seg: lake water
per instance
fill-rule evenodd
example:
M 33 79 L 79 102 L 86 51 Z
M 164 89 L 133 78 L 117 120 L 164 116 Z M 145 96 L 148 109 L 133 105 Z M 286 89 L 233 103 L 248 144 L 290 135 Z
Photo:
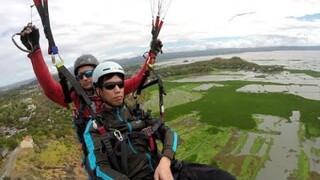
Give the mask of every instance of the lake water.
M 238 80 L 242 80 L 258 82 L 270 82 L 284 84 L 282 85 L 262 85 L 252 84 L 237 90 L 244 92 L 260 93 L 267 92 L 283 92 L 301 96 L 308 99 L 320 100 L 320 78 L 316 78 L 305 74 L 292 74 L 287 71 L 276 74 L 272 74 L 238 71 L 240 72 L 225 72 L 221 74 L 191 77 L 178 80 L 177 82 L 198 82 L 215 81 Z M 247 61 L 256 63 L 260 65 L 282 65 L 286 68 L 290 69 L 309 70 L 320 71 L 320 51 L 272 51 L 268 52 L 251 52 L 236 54 L 232 54 L 217 56 L 208 56 L 188 58 L 188 62 L 185 62 L 186 58 L 177 59 L 165 63 L 166 65 L 181 64 L 189 63 L 211 59 L 216 57 L 229 58 L 237 56 Z M 260 78 L 262 74 L 264 78 Z
M 266 131 L 275 131 L 279 134 L 268 134 L 250 133 L 247 141 L 240 154 L 250 154 L 250 149 L 254 141 L 258 136 L 262 136 L 266 138 L 266 142 L 257 155 L 263 156 L 266 152 L 267 148 L 267 142 L 274 141 L 267 161 L 258 174 L 256 179 L 261 180 L 275 179 L 280 180 L 286 180 L 291 173 L 297 169 L 298 158 L 301 151 L 304 151 L 310 160 L 310 171 L 314 171 L 320 173 L 320 157 L 311 153 L 311 147 L 320 148 L 320 138 L 299 142 L 299 138 L 298 134 L 299 128 L 304 128 L 300 124 L 300 112 L 293 110 L 290 123 L 285 119 L 279 117 L 267 115 L 252 115 L 263 121 L 258 125 L 258 129 Z M 278 92 L 289 93 L 309 99 L 320 100 L 320 78 L 311 77 L 305 74 L 291 74 L 287 71 L 277 74 L 265 74 L 250 72 L 238 71 L 240 72 L 224 72 L 222 74 L 189 77 L 177 80 L 177 82 L 204 82 L 204 84 L 198 88 L 203 89 L 218 85 L 211 83 L 212 81 L 241 80 L 252 81 L 252 84 L 240 88 L 236 91 L 256 93 Z M 309 70 L 320 71 L 320 51 L 272 51 L 270 52 L 252 52 L 237 54 L 233 54 L 217 56 L 208 56 L 192 58 L 185 58 L 175 59 L 174 61 L 164 62 L 163 65 L 185 64 L 205 60 L 211 59 L 216 57 L 229 58 L 237 56 L 247 61 L 256 63 L 260 65 L 282 65 L 286 68 L 290 69 Z M 279 83 L 283 85 L 262 85 L 253 83 L 261 81 Z
M 185 58 L 181 58 L 171 59 L 165 62 L 157 63 L 158 66 L 165 65 L 173 65 L 190 63 L 200 61 L 207 60 L 218 57 L 225 58 L 230 58 L 236 56 L 241 58 L 249 62 L 256 63 L 260 65 L 282 65 L 288 68 L 295 69 L 307 69 L 316 71 L 320 71 L 320 51 L 269 51 L 265 52 L 249 52 L 234 54 L 219 55 L 211 56 L 205 56 Z

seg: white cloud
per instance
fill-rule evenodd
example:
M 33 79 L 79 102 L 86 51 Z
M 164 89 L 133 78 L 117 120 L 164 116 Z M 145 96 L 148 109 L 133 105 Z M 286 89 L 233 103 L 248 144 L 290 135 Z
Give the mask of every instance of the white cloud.
M 293 17 L 300 17 L 319 13 L 319 0 L 228 0 L 221 1 L 205 0 L 173 0 L 166 16 L 164 26 L 160 36 L 165 45 L 165 52 L 188 50 L 203 50 L 209 48 L 234 47 L 249 47 L 283 45 L 319 45 L 320 39 L 320 20 L 310 21 L 303 21 Z M 134 1 L 130 0 L 93 0 L 89 1 L 81 0 L 56 0 L 49 2 L 50 19 L 54 37 L 59 49 L 60 54 L 67 66 L 72 66 L 74 60 L 80 55 L 86 53 L 92 53 L 99 59 L 139 55 L 143 54 L 147 50 L 151 36 L 151 13 L 149 0 Z M 23 79 L 33 77 L 31 64 L 24 53 L 18 50 L 11 41 L 11 37 L 15 32 L 19 32 L 25 24 L 31 20 L 41 29 L 41 44 L 48 66 L 52 68 L 51 60 L 46 53 L 47 43 L 42 31 L 41 22 L 35 7 L 32 11 L 32 17 L 30 13 L 30 0 L 11 0 L 0 6 L 0 20 L 1 24 L 0 33 L 0 66 L 4 67 L 0 74 L 6 77 L 0 82 L 0 86 L 2 86 L 19 81 Z

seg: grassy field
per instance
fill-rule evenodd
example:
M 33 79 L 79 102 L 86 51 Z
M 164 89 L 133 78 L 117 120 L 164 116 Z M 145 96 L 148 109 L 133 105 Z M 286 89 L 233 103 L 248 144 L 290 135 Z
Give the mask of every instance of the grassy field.
M 300 111 L 301 116 L 300 119 L 304 124 L 305 130 L 302 135 L 309 137 L 320 137 L 320 125 L 318 118 L 320 115 L 320 102 L 318 101 L 305 99 L 301 97 L 293 95 L 280 93 L 250 93 L 236 92 L 237 89 L 251 83 L 243 81 L 234 81 L 218 82 L 224 86 L 213 87 L 205 91 L 195 91 L 192 89 L 204 83 L 179 83 L 166 81 L 165 86 L 168 96 L 165 96 L 164 101 L 166 109 L 164 119 L 168 125 L 178 132 L 180 144 L 177 153 L 177 159 L 180 159 L 208 164 L 215 165 L 227 170 L 238 177 L 238 179 L 254 179 L 261 168 L 268 159 L 268 154 L 272 146 L 272 138 L 270 143 L 262 137 L 257 138 L 254 144 L 251 148 L 252 155 L 240 155 L 239 153 L 245 142 L 247 137 L 247 132 L 256 131 L 257 121 L 252 114 L 264 114 L 282 117 L 288 119 L 292 115 L 292 111 Z M 299 168 L 296 174 L 291 175 L 293 179 L 299 178 L 303 176 L 304 180 L 308 175 L 308 162 L 302 152 L 299 159 Z M 148 89 L 147 99 L 151 96 L 153 104 L 147 101 L 146 108 L 151 109 L 154 115 L 158 116 L 158 108 L 154 102 L 157 91 L 156 86 Z M 261 156 L 254 155 L 261 149 L 263 144 L 267 144 L 267 151 Z M 318 174 L 314 177 L 320 177 Z
M 250 93 L 236 92 L 236 89 L 251 83 L 250 82 L 234 81 L 229 81 L 227 82 L 222 82 L 223 87 L 214 87 L 206 91 L 200 92 L 196 91 L 192 91 L 193 87 L 201 85 L 203 83 L 184 83 L 166 82 L 165 85 L 168 94 L 173 94 L 177 91 L 187 90 L 195 96 L 200 94 L 203 97 L 194 99 L 188 94 L 178 96 L 183 97 L 185 102 L 189 97 L 190 101 L 179 105 L 175 102 L 176 106 L 170 107 L 170 103 L 177 100 L 173 98 L 165 96 L 165 103 L 169 108 L 166 109 L 166 121 L 170 121 L 186 114 L 194 112 L 198 112 L 200 117 L 200 121 L 218 127 L 235 127 L 244 130 L 252 130 L 257 126 L 252 116 L 254 114 L 265 114 L 283 117 L 289 119 L 293 111 L 299 110 L 301 114 L 301 121 L 307 124 L 307 136 L 314 137 L 320 137 L 320 124 L 318 118 L 320 115 L 320 101 L 305 99 L 301 97 L 293 95 L 280 93 Z M 152 91 L 148 94 L 155 94 L 157 93 Z M 154 112 L 158 111 L 158 109 L 153 108 Z
M 81 152 L 79 146 L 74 138 L 69 138 L 75 141 L 71 142 L 61 141 L 49 141 L 43 151 L 39 151 L 35 148 L 30 148 L 22 149 L 17 160 L 15 165 L 11 172 L 11 179 L 83 179 L 87 179 L 87 175 L 84 169 L 80 166 L 81 160 Z

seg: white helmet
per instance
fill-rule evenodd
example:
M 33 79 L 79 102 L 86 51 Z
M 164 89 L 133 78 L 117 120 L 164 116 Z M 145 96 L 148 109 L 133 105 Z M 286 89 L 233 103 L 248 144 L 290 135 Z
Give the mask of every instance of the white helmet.
M 97 84 L 98 81 L 100 77 L 101 77 L 108 74 L 118 73 L 124 76 L 124 74 L 125 74 L 123 69 L 118 63 L 111 61 L 107 61 L 102 63 L 101 63 L 94 69 L 92 79 L 94 84 Z

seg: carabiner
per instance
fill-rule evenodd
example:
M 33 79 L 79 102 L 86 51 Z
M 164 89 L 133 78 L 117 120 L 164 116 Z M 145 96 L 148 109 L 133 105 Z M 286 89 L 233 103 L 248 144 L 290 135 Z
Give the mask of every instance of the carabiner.
M 62 66 L 64 66 L 64 62 L 60 56 L 59 54 L 53 54 L 52 53 L 51 58 L 53 64 L 57 69 L 61 67 Z M 56 59 L 55 55 L 58 55 L 59 59 L 57 62 Z
M 94 129 L 98 129 L 98 124 L 97 126 L 96 120 L 93 120 L 92 122 L 93 124 L 92 125 Z
M 115 137 L 120 141 L 123 141 L 123 138 L 121 132 L 119 130 L 115 129 L 114 132 Z

